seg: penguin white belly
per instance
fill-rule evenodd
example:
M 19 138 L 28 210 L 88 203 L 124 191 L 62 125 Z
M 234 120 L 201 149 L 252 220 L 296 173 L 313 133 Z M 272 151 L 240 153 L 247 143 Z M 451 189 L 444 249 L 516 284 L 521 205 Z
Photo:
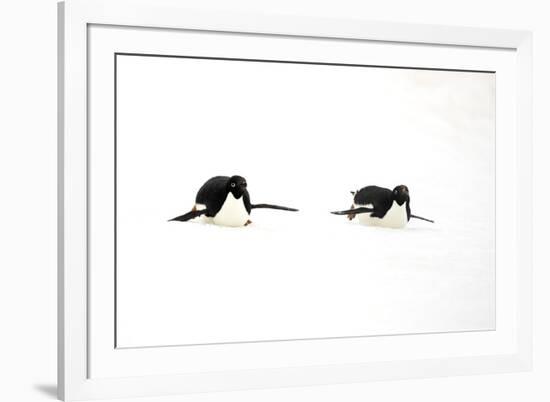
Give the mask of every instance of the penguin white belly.
M 249 215 L 246 209 L 244 204 L 243 197 L 236 199 L 231 192 L 229 193 L 221 209 L 212 220 L 215 224 L 223 226 L 229 226 L 233 227 L 244 226 L 249 219 Z
M 357 216 L 359 220 L 359 222 L 366 225 L 393 228 L 401 228 L 405 227 L 408 221 L 407 219 L 406 202 L 401 205 L 394 201 L 390 209 L 386 213 L 383 218 L 371 217 L 369 213 L 358 214 Z M 358 207 L 364 206 L 365 207 L 372 207 L 372 205 L 358 205 Z

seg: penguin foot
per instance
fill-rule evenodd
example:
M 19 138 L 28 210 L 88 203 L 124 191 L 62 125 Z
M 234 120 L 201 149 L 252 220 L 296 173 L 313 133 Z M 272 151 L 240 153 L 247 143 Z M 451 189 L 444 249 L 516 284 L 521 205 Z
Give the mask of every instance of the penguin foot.
M 356 215 L 355 213 L 351 213 L 347 215 L 348 219 L 349 221 L 350 219 L 350 221 L 354 219 Z M 355 206 L 353 203 L 350 209 L 354 209 L 355 207 Z
M 247 221 L 244 226 L 247 226 L 253 223 L 252 222 L 251 220 L 247 220 Z

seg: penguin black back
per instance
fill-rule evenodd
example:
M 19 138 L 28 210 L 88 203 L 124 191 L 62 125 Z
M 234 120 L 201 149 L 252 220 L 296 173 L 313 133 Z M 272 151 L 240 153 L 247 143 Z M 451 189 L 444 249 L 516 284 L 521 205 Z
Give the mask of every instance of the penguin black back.
M 231 177 L 225 176 L 216 176 L 206 181 L 201 187 L 198 192 L 195 200 L 196 204 L 205 205 L 207 212 L 204 214 L 209 217 L 215 216 L 221 209 L 229 193 L 231 193 L 238 200 L 242 195 L 245 208 L 249 214 L 251 210 L 250 198 L 247 189 L 247 182 L 243 177 L 236 175 Z
M 407 215 L 407 220 L 410 220 L 410 200 L 408 188 L 403 185 L 398 186 L 391 190 L 387 188 L 386 188 L 373 185 L 364 187 L 356 192 L 354 195 L 354 204 L 358 206 L 368 206 L 373 209 L 371 215 L 372 217 L 383 218 L 393 205 L 394 201 L 400 206 L 406 204 L 405 208 Z

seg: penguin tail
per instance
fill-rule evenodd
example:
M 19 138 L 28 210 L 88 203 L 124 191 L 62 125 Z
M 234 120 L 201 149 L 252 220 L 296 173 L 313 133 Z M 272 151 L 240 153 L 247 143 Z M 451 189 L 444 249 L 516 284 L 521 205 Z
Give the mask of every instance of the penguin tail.
M 206 213 L 207 211 L 206 209 L 198 210 L 195 209 L 187 213 L 176 217 L 169 220 L 170 221 L 175 221 L 184 222 L 193 219 L 202 215 Z
M 253 204 L 252 206 L 251 204 L 251 209 L 272 209 L 288 211 L 296 212 L 299 210 L 298 209 L 281 206 L 269 204 Z

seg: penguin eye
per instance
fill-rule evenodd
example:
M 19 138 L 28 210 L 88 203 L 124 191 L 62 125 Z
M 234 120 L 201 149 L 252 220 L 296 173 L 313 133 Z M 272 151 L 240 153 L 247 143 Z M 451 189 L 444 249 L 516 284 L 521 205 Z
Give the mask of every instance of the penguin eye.
M 235 182 L 231 183 L 231 187 L 235 187 L 237 185 L 234 183 Z

